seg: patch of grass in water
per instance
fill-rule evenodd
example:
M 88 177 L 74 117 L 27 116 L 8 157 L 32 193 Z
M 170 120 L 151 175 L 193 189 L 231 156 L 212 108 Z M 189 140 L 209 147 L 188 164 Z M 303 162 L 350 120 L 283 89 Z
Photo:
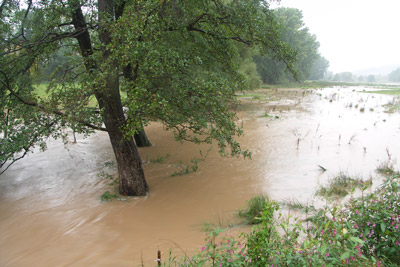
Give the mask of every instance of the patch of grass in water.
M 394 168 L 394 164 L 391 160 L 387 160 L 387 161 L 381 163 L 376 169 L 377 172 L 381 174 L 386 176 L 395 175 L 397 173 Z
M 364 190 L 372 185 L 372 179 L 364 181 L 358 178 L 353 178 L 346 174 L 342 172 L 341 173 L 329 181 L 329 183 L 326 187 L 322 186 L 317 190 L 316 195 L 329 199 L 332 198 L 342 198 L 346 196 L 350 193 L 354 191 L 356 188 Z
M 271 115 L 267 113 L 265 113 L 265 114 L 260 117 L 270 118 L 279 119 L 280 119 L 280 116 L 276 115 Z
M 102 194 L 100 198 L 102 202 L 103 201 L 112 201 L 110 200 L 114 199 L 118 198 L 118 194 L 114 193 L 113 194 L 111 193 L 108 190 L 106 191 Z
M 298 211 L 302 211 L 310 208 L 309 206 L 300 202 L 299 200 L 295 199 L 287 199 L 289 200 L 285 200 L 282 204 L 282 206 L 286 206 L 288 209 Z
M 270 202 L 269 198 L 263 195 L 257 195 L 252 198 L 248 201 L 247 206 L 245 209 L 239 211 L 239 217 L 244 218 L 247 222 L 249 224 L 256 224 L 260 223 L 260 218 L 259 218 L 261 213 L 264 209 L 265 205 L 266 205 Z
M 386 88 L 382 90 L 370 91 L 363 91 L 363 93 L 379 94 L 388 95 L 400 95 L 400 88 Z

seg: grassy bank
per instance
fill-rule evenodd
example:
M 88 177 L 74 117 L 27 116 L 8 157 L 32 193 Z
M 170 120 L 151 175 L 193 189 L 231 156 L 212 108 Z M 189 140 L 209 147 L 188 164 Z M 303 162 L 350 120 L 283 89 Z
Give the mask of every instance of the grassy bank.
M 260 223 L 249 233 L 243 233 L 240 238 L 235 238 L 221 230 L 212 231 L 204 245 L 196 255 L 179 259 L 171 257 L 165 261 L 161 259 L 159 264 L 163 266 L 399 266 L 400 262 L 400 173 L 391 169 L 385 173 L 384 183 L 372 193 L 368 194 L 366 190 L 370 185 L 370 181 L 364 182 L 339 175 L 341 181 L 346 179 L 346 183 L 339 183 L 343 187 L 348 187 L 346 192 L 354 192 L 354 188 L 361 191 L 361 197 L 353 198 L 342 204 L 328 204 L 325 208 L 303 207 L 304 214 L 299 218 L 282 216 L 279 204 L 264 197 L 258 196 L 248 202 L 249 207 L 239 213 L 250 223 Z M 333 178 L 337 180 L 330 182 L 325 191 L 334 191 L 333 187 L 338 187 L 338 178 Z

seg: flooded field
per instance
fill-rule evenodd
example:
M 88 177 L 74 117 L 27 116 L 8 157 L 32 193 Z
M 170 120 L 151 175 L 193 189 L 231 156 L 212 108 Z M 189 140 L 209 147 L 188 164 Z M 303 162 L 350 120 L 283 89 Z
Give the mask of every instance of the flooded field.
M 304 203 L 313 202 L 316 189 L 341 171 L 367 179 L 375 174 L 376 166 L 389 158 L 400 159 L 400 114 L 389 113 L 386 105 L 397 101 L 393 96 L 365 93 L 362 87 L 337 87 L 320 90 L 262 90 L 241 98 L 242 105 L 238 107 L 238 124 L 243 126 L 245 135 L 239 139 L 243 148 L 252 150 L 252 160 L 237 158 L 220 158 L 215 147 L 176 143 L 170 133 L 164 131 L 162 125 L 154 122 L 145 129 L 154 146 L 140 149 L 140 153 L 145 164 L 145 172 L 151 191 L 148 196 L 141 198 L 130 198 L 108 202 L 100 202 L 100 197 L 106 190 L 113 191 L 104 177 L 104 173 L 115 174 L 113 154 L 107 134 L 99 133 L 87 139 L 78 139 L 77 144 L 68 145 L 66 150 L 61 141 L 50 140 L 47 152 L 32 154 L 18 162 L 0 177 L 0 266 L 120 266 L 154 266 L 158 248 L 163 251 L 166 258 L 170 248 L 179 255 L 196 252 L 202 245 L 205 237 L 204 226 L 212 224 L 218 227 L 231 227 L 230 232 L 246 230 L 237 217 L 237 212 L 251 196 L 262 193 L 277 201 L 294 200 Z M 198 160 L 198 170 L 185 175 L 170 176 L 188 164 L 192 167 L 194 158 L 200 159 L 200 151 L 208 156 L 203 160 Z M 328 170 L 322 173 L 319 166 Z

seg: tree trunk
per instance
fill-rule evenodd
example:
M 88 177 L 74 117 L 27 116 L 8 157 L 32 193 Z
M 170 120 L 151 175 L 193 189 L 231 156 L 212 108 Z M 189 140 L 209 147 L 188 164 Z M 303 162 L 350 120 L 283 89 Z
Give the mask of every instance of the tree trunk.
M 105 87 L 100 89 L 96 90 L 95 95 L 100 107 L 103 111 L 103 118 L 117 162 L 119 178 L 119 193 L 123 195 L 136 196 L 145 196 L 149 189 L 145 179 L 142 166 L 142 162 L 132 137 L 128 137 L 123 134 L 122 129 L 125 122 L 125 116 L 123 111 L 119 89 L 119 79 L 118 66 L 115 66 L 114 72 L 107 75 Z M 72 21 L 75 28 L 80 30 L 84 29 L 80 34 L 75 37 L 78 41 L 82 56 L 85 60 L 85 66 L 89 73 L 90 73 L 99 66 L 89 57 L 93 52 L 90 35 L 86 27 L 87 26 L 80 6 L 77 6 L 76 3 L 71 1 L 74 11 L 72 17 Z M 99 37 L 104 46 L 103 55 L 103 60 L 107 60 L 109 53 L 105 48 L 111 39 L 110 33 L 104 29 L 103 19 L 99 19 L 101 26 Z M 108 14 L 113 14 L 113 0 L 98 0 L 99 13 Z
M 119 193 L 123 195 L 136 196 L 145 196 L 149 189 L 145 179 L 142 166 L 142 162 L 137 149 L 133 141 L 132 137 L 125 136 L 121 130 L 125 122 L 125 118 L 120 97 L 119 88 L 118 71 L 115 76 L 109 75 L 106 81 L 106 88 L 105 93 L 97 93 L 96 96 L 98 100 L 103 106 L 104 113 L 103 114 L 104 122 L 109 135 L 112 147 L 117 161 L 119 178 Z
M 118 168 L 119 180 L 119 193 L 123 195 L 136 196 L 141 196 L 146 195 L 149 189 L 147 183 L 146 183 L 142 166 L 142 162 L 135 145 L 131 137 L 125 138 L 119 130 L 114 132 L 110 131 L 109 135 L 111 143 L 116 159 Z
M 134 134 L 134 139 L 137 147 L 148 147 L 152 146 L 152 145 L 148 139 L 144 129 L 143 129 L 137 133 Z

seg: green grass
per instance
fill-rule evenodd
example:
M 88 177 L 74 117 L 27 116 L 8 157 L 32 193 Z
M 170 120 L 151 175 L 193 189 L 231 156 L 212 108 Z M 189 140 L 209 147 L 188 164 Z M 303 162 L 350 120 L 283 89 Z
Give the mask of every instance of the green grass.
M 35 88 L 34 92 L 38 97 L 43 99 L 47 99 L 49 95 L 49 92 L 47 91 L 49 86 L 49 83 L 43 82 L 44 83 L 34 84 L 33 83 L 34 90 Z M 92 95 L 89 100 L 88 107 L 94 107 L 98 106 L 98 104 L 96 98 Z M 126 98 L 126 94 L 125 92 L 121 92 L 121 97 L 122 99 Z M 57 84 L 56 86 L 58 86 Z
M 263 210 L 265 206 L 270 200 L 266 196 L 262 195 L 259 195 L 252 198 L 248 201 L 247 206 L 245 209 L 239 211 L 239 216 L 247 221 L 247 223 L 252 224 L 256 224 L 260 222 L 260 215 Z
M 371 179 L 364 181 L 358 178 L 353 178 L 346 174 L 341 172 L 339 175 L 330 180 L 328 186 L 322 186 L 317 190 L 316 195 L 329 199 L 332 198 L 339 198 L 347 196 L 348 194 L 352 192 L 357 188 L 364 190 L 372 185 L 372 181 Z
M 309 208 L 308 206 L 302 203 L 296 199 L 288 199 L 283 202 L 282 205 L 287 207 L 288 209 L 292 210 L 301 211 L 306 209 Z
M 391 88 L 385 88 L 384 90 L 368 91 L 364 91 L 364 93 L 380 94 L 387 95 L 391 95 L 395 96 L 400 95 L 400 88 L 395 88 L 389 89 Z
M 49 84 L 47 83 L 42 83 L 38 84 L 34 84 L 33 86 L 35 89 L 35 94 L 36 94 L 41 98 L 47 98 L 48 96 L 47 89 Z
M 396 173 L 396 171 L 394 169 L 394 165 L 392 161 L 390 160 L 386 160 L 388 161 L 383 162 L 377 167 L 376 171 L 381 174 L 386 176 L 387 175 L 395 175 Z
M 167 159 L 171 156 L 170 155 L 168 152 L 165 156 L 161 155 L 159 155 L 154 159 L 149 159 L 147 156 L 146 161 L 146 162 L 155 163 L 164 163 L 166 159 Z
M 113 199 L 118 198 L 118 194 L 114 193 L 113 194 L 108 191 L 105 191 L 101 196 L 101 198 L 100 196 L 101 201 L 111 201 Z

